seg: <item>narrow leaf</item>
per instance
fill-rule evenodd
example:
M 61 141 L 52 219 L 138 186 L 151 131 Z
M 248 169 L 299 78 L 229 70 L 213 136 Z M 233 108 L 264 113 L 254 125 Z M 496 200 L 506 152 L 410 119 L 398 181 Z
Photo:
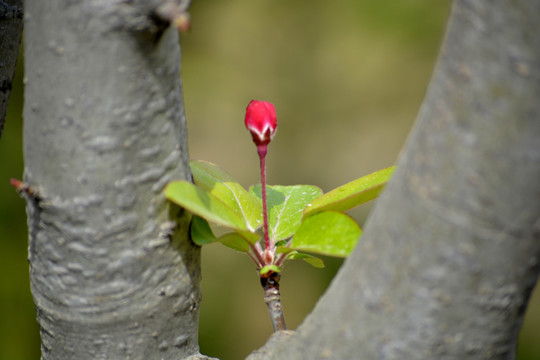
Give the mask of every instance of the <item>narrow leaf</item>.
M 165 190 L 165 196 L 171 201 L 208 221 L 231 228 L 241 230 L 247 230 L 247 226 L 241 218 L 230 208 L 217 198 L 211 194 L 186 181 L 176 181 L 168 184 Z
M 287 259 L 295 260 L 296 259 L 301 259 L 313 266 L 319 268 L 324 268 L 325 266 L 323 260 L 314 256 L 293 250 L 287 254 Z
M 331 211 L 326 211 L 309 217 L 305 219 L 291 241 L 289 247 L 296 250 L 300 250 L 332 256 L 345 257 L 351 253 L 355 246 L 361 234 L 361 229 L 352 218 L 342 213 Z
M 217 166 L 209 162 L 203 161 L 191 161 L 190 165 L 194 181 L 196 185 L 212 194 L 223 202 L 242 218 L 250 231 L 253 231 L 262 225 L 262 208 L 260 203 L 256 197 L 245 189 L 228 174 Z
M 304 209 L 306 205 L 321 195 L 322 193 L 321 189 L 315 186 L 308 185 L 278 186 L 267 186 L 267 196 L 269 227 L 269 234 L 272 240 L 275 242 L 291 237 L 296 231 L 300 225 Z M 260 199 L 261 197 L 261 184 L 250 187 L 250 191 Z
M 307 256 L 309 257 L 301 258 L 303 260 L 312 266 L 318 268 L 324 268 L 325 266 L 324 262 L 322 259 L 312 256 Z M 307 255 L 308 254 L 300 253 L 299 254 Z
M 373 173 L 352 181 L 333 190 L 312 201 L 306 208 L 304 214 L 305 217 L 313 215 L 319 212 L 331 210 L 332 211 L 339 211 L 343 212 L 377 197 L 393 174 L 395 166 L 386 168 Z
M 196 244 L 200 246 L 214 242 L 217 240 L 210 227 L 207 221 L 200 217 L 195 215 L 192 219 L 190 232 L 192 241 Z
M 276 247 L 276 253 L 279 254 L 287 254 L 292 252 L 295 251 L 295 250 L 283 245 L 279 245 L 277 246 Z

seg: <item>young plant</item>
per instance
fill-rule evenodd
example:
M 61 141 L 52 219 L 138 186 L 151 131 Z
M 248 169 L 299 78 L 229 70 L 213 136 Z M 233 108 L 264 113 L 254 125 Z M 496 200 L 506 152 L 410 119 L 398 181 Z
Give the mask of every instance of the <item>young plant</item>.
M 274 331 L 286 330 L 280 299 L 279 284 L 283 264 L 286 260 L 301 259 L 316 267 L 325 267 L 322 260 L 305 252 L 345 258 L 351 253 L 361 234 L 361 228 L 344 212 L 360 204 L 376 198 L 392 175 L 394 167 L 386 168 L 343 185 L 325 194 L 318 187 L 309 185 L 271 186 L 266 185 L 266 157 L 268 146 L 276 132 L 277 120 L 274 105 L 268 102 L 252 100 L 246 109 L 245 126 L 250 131 L 260 159 L 261 183 L 246 190 L 228 174 L 212 163 L 201 161 L 191 161 L 190 165 L 194 183 L 183 181 L 175 181 L 168 184 L 164 192 L 168 199 L 194 214 L 190 230 L 192 242 L 200 246 L 211 243 L 218 242 L 233 249 L 247 254 L 253 261 L 257 268 Z M 230 230 L 216 238 L 209 223 Z

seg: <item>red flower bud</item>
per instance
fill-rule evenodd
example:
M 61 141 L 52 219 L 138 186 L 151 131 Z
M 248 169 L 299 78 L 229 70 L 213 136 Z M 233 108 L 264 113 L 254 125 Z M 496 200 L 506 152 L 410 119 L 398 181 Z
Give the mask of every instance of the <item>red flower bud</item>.
M 259 147 L 268 145 L 272 139 L 276 131 L 277 125 L 277 117 L 275 111 L 274 104 L 264 101 L 251 100 L 246 109 L 245 124 L 247 129 L 251 132 L 254 143 Z

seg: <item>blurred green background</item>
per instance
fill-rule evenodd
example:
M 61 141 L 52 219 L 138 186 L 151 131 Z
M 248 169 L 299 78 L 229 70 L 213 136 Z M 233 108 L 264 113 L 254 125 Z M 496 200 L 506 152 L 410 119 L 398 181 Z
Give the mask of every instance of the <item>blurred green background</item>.
M 336 0 L 332 1 L 266 0 L 194 0 L 191 8 L 192 30 L 182 36 L 184 94 L 188 121 L 190 158 L 207 160 L 218 164 L 246 186 L 258 182 L 258 161 L 255 149 L 242 123 L 245 107 L 252 98 L 274 102 L 278 113 L 279 131 L 269 150 L 268 161 L 268 183 L 273 184 L 314 184 L 327 191 L 346 182 L 394 163 L 416 116 L 432 71 L 450 8 L 450 0 Z M 0 142 L 0 360 L 39 359 L 39 337 L 28 279 L 26 220 L 23 201 L 9 185 L 9 177 L 22 178 L 22 66 L 19 67 L 3 136 Z M 201 352 L 227 360 L 243 359 L 248 353 L 264 344 L 272 331 L 256 272 L 247 257 L 216 244 L 203 248 L 203 303 L 201 309 L 200 338 Z M 327 268 L 322 271 L 301 263 L 289 263 L 285 268 L 281 286 L 284 309 L 289 328 L 295 329 L 311 310 L 341 264 L 341 260 L 326 258 Z M 537 289 L 529 307 L 519 344 L 519 360 L 540 359 L 540 293 Z M 370 206 L 363 206 L 350 213 L 362 224 L 365 220 Z

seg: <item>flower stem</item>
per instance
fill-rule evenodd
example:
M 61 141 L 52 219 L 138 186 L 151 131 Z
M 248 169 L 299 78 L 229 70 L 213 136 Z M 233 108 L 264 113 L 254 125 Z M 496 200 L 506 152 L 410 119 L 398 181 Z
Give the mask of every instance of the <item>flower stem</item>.
M 270 238 L 269 240 L 268 223 L 267 205 L 266 182 L 266 167 L 265 160 L 267 152 L 267 145 L 263 145 L 261 146 L 257 146 L 258 154 L 260 159 L 261 177 L 261 191 L 262 195 L 263 217 L 264 234 L 265 244 L 265 250 L 268 251 L 271 249 Z

